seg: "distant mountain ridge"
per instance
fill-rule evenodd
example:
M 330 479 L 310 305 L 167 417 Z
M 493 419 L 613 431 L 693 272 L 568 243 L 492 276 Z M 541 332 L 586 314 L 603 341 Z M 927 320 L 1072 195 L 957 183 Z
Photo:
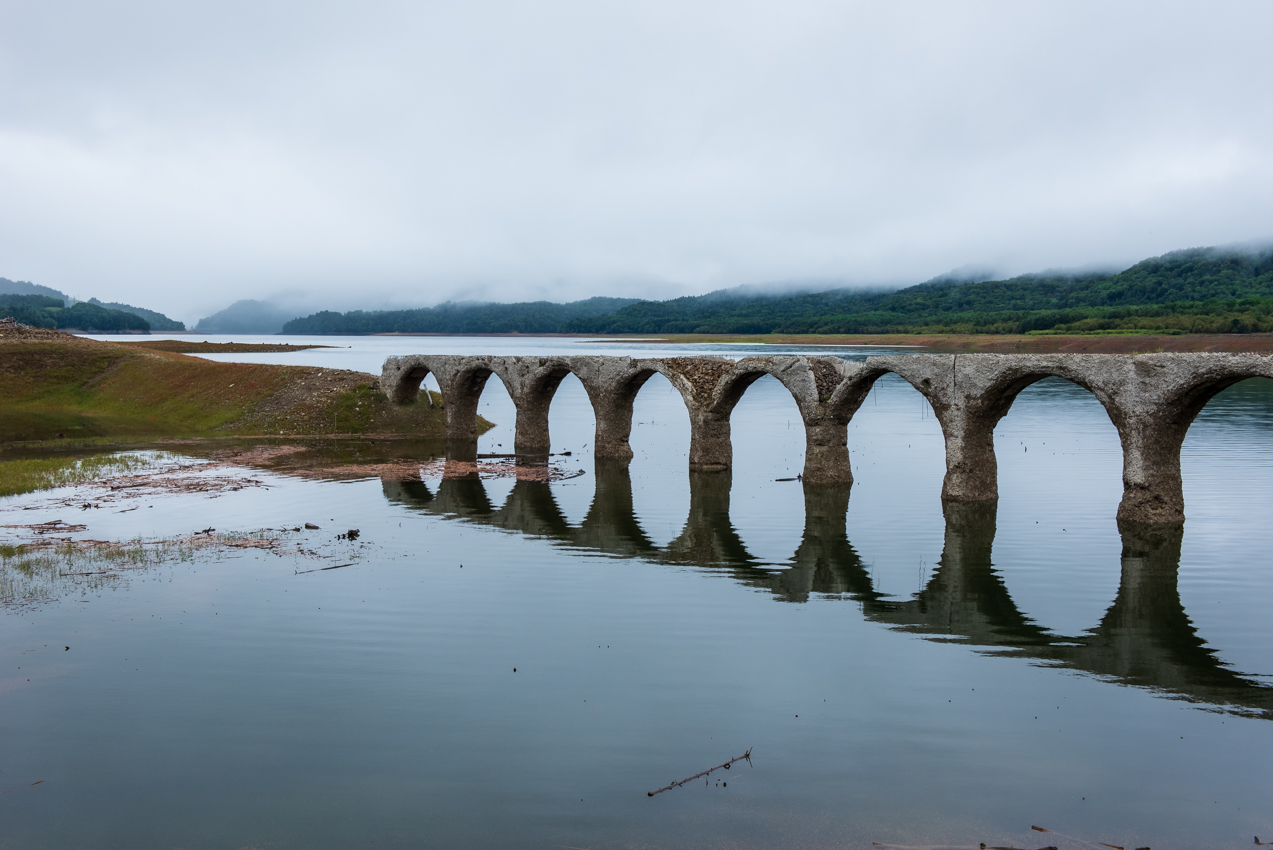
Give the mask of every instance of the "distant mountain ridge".
M 443 333 L 449 334 L 516 333 L 535 334 L 554 333 L 571 320 L 608 315 L 638 300 L 629 298 L 596 297 L 562 304 L 544 301 L 503 304 L 447 302 L 437 307 L 387 311 L 354 311 L 343 313 L 325 311 L 287 322 L 281 332 L 287 334 Z
M 194 332 L 215 333 L 262 334 L 268 335 L 279 333 L 287 322 L 295 316 L 295 312 L 286 310 L 268 302 L 247 299 L 236 302 L 224 309 L 199 321 L 194 328 Z
M 116 302 L 104 303 L 95 298 L 90 298 L 87 303 L 94 304 L 105 308 L 134 314 L 146 320 L 153 331 L 186 331 L 184 323 L 171 319 L 163 314 L 150 310 Z
M 905 332 L 1020 333 L 1050 331 L 1147 330 L 1221 332 L 1273 330 L 1273 248 L 1252 252 L 1225 248 L 1195 248 L 1148 259 L 1116 274 L 1026 275 L 1006 280 L 973 282 L 939 279 L 891 292 L 869 292 L 842 289 L 783 298 L 723 301 L 714 294 L 630 305 L 609 316 L 572 321 L 563 330 L 576 333 L 876 333 Z
M 0 294 L 29 295 L 39 295 L 61 299 L 64 304 L 70 299 L 65 294 L 46 286 L 32 283 L 28 281 L 15 281 L 0 277 Z
M 840 288 L 796 294 L 770 293 L 752 285 L 663 301 L 595 298 L 571 303 L 447 304 L 418 310 L 323 312 L 286 322 L 282 334 L 448 333 L 453 334 L 510 333 L 631 334 L 1043 333 L 1140 332 L 1173 333 L 1236 333 L 1273 331 L 1273 248 L 1208 247 L 1182 250 L 1147 259 L 1119 272 L 1048 272 L 987 281 L 983 270 L 964 268 L 913 286 L 890 291 Z

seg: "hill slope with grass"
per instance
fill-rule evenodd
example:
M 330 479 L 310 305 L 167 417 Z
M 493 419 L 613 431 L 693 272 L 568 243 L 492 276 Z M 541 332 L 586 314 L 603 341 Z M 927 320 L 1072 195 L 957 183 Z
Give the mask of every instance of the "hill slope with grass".
M 377 378 L 368 374 L 314 367 L 212 362 L 191 356 L 81 338 L 0 321 L 0 442 L 57 440 L 98 442 L 151 440 L 172 437 L 287 435 L 408 435 L 423 438 L 443 436 L 444 416 L 440 406 L 431 406 L 423 395 L 415 405 L 392 405 L 377 389 Z

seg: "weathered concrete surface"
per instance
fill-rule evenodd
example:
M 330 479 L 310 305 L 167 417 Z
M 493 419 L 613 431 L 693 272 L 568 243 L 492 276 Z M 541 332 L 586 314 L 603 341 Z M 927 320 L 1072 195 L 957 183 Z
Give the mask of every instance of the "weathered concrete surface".
M 714 357 L 632 359 L 627 357 L 579 356 L 552 358 L 428 355 L 389 358 L 384 365 L 380 386 L 397 404 L 414 402 L 423 377 L 434 373 L 444 400 L 449 440 L 475 441 L 477 404 L 486 381 L 494 374 L 503 382 L 517 409 L 516 452 L 544 451 L 549 446 L 548 409 L 564 376 L 575 373 L 587 391 L 596 417 L 595 451 L 598 458 L 629 460 L 633 403 L 642 386 L 654 373 L 663 374 L 680 393 L 691 424 L 690 470 L 707 472 L 731 469 L 730 415 L 747 388 L 764 375 L 772 375 L 786 387 L 797 404 L 806 432 L 805 482 L 843 485 L 853 482 L 847 445 L 847 425 L 881 375 L 899 374 L 929 401 L 944 433 L 947 467 L 941 496 L 948 501 L 994 501 L 998 496 L 993 430 L 1022 390 L 1045 377 L 1060 377 L 1090 390 L 1103 405 L 1119 434 L 1124 454 L 1124 496 L 1117 515 L 1122 522 L 1177 523 L 1185 520 L 1179 456 L 1186 430 L 1209 399 L 1228 386 L 1249 377 L 1273 377 L 1273 357 L 1254 354 L 1168 354 L 1136 355 L 1072 354 L 914 354 L 879 356 L 852 363 L 836 357 L 772 356 L 732 360 Z

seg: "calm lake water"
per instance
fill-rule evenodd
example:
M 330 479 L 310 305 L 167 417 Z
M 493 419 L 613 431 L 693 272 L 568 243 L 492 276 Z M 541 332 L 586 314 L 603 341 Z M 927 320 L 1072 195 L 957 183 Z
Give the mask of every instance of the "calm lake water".
M 1187 522 L 1183 534 L 1120 538 L 1121 455 L 1115 429 L 1091 394 L 1056 379 L 1027 388 L 996 431 L 1001 496 L 996 510 L 943 510 L 941 429 L 915 390 L 886 377 L 850 425 L 853 490 L 815 490 L 787 480 L 801 470 L 804 439 L 794 401 L 772 377 L 755 383 L 733 413 L 733 474 L 688 475 L 688 420 L 678 394 L 658 375 L 638 395 L 630 468 L 596 467 L 590 453 L 594 419 L 582 386 L 568 377 L 551 407 L 552 446 L 570 479 L 554 482 L 392 476 L 319 481 L 288 468 L 233 472 L 261 483 L 238 491 L 113 497 L 99 509 L 78 510 L 65 490 L 0 499 L 0 524 L 85 523 L 72 537 L 111 540 L 319 525 L 289 536 L 317 555 L 279 555 L 253 550 L 197 554 L 101 581 L 53 580 L 40 600 L 9 599 L 0 615 L 0 848 L 702 847 L 1003 846 L 1245 847 L 1273 836 L 1273 383 L 1245 381 L 1212 400 L 1188 435 L 1183 456 Z M 755 347 L 603 344 L 562 339 L 323 338 L 346 348 L 226 359 L 313 364 L 377 372 L 386 355 L 423 351 L 464 353 L 753 354 Z M 512 450 L 513 408 L 497 379 L 490 380 L 480 411 L 498 426 L 480 438 L 480 451 Z M 652 798 L 647 793 L 751 750 L 752 759 Z M 429 446 L 379 448 L 428 460 Z M 357 528 L 358 541 L 334 541 L 335 533 Z

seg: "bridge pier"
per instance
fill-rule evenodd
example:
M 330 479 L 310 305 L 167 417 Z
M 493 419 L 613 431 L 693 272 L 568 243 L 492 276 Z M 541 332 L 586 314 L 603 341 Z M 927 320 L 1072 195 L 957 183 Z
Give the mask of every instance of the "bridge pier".
M 1150 524 L 1179 524 L 1185 521 L 1180 455 L 1186 429 L 1170 422 L 1152 422 L 1139 418 L 1122 424 L 1118 429 L 1123 451 L 1123 475 L 1124 493 L 1117 512 L 1117 519 L 1123 523 Z
M 989 502 L 997 500 L 997 462 L 992 431 L 1017 395 L 1030 381 L 1006 381 L 1001 359 L 996 355 L 909 355 L 880 358 L 889 369 L 908 381 L 926 399 L 942 429 L 946 452 L 946 467 L 941 496 L 945 502 Z
M 437 379 L 443 399 L 446 422 L 446 436 L 448 441 L 476 441 L 478 436 L 477 411 L 481 393 L 492 372 L 488 364 L 480 361 L 476 364 L 458 363 L 447 363 L 431 370 Z M 451 360 L 477 360 L 477 358 L 447 358 Z
M 998 499 L 997 478 L 997 457 L 995 452 L 993 430 L 999 418 L 981 415 L 964 405 L 949 408 L 939 413 L 935 404 L 934 410 L 942 426 L 946 452 L 946 473 L 943 480 L 941 498 L 946 501 L 961 502 L 990 502 Z
M 635 399 L 640 389 L 654 373 L 653 369 L 637 367 L 630 358 L 573 358 L 573 372 L 583 385 L 593 408 L 595 423 L 594 445 L 594 458 L 623 462 L 631 461 L 633 455 L 630 440 Z
M 1243 379 L 1256 376 L 1273 377 L 1273 358 L 1252 354 L 1230 355 L 1206 354 L 1183 355 L 1158 353 L 1128 357 L 1106 356 L 1106 370 L 1118 377 L 1108 383 L 1108 399 L 1102 399 L 1119 434 L 1123 452 L 1124 495 L 1118 510 L 1119 522 L 1135 524 L 1180 524 L 1185 520 L 1183 490 L 1180 462 L 1181 448 L 1189 428 L 1208 401 L 1222 390 Z
M 546 454 L 550 451 L 549 411 L 552 400 L 561 383 L 571 370 L 571 363 L 566 358 L 504 357 L 492 364 L 506 387 L 516 410 L 514 442 L 514 451 L 519 454 Z
M 802 477 L 805 483 L 848 486 L 853 483 L 849 453 L 847 446 L 847 422 L 837 422 L 830 415 L 825 414 L 804 420 L 806 439 L 805 459 Z
M 718 472 L 732 470 L 732 451 L 731 428 L 728 414 L 721 415 L 700 407 L 690 409 L 690 423 L 691 435 L 689 453 L 689 469 L 698 472 Z
M 631 460 L 634 454 L 630 442 L 633 413 L 633 399 L 607 399 L 600 403 L 594 400 L 593 406 L 595 419 L 594 450 L 594 458 L 626 462 Z

